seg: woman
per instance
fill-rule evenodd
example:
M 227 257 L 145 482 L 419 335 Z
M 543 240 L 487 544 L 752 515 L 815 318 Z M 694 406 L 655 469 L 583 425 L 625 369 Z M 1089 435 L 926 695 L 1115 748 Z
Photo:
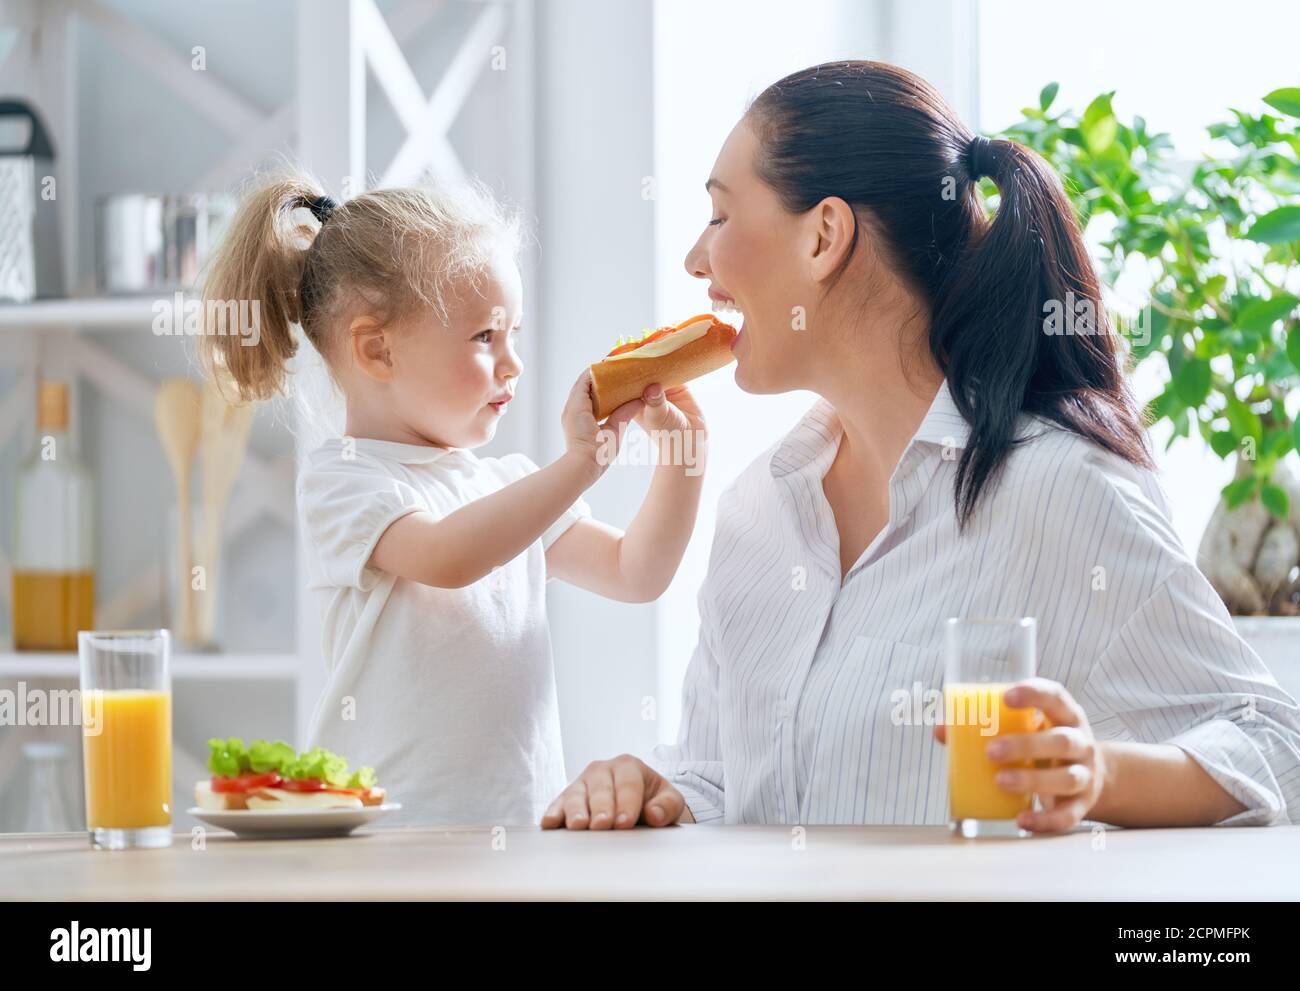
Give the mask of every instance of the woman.
M 1000 787 L 1042 796 L 1042 810 L 1021 812 L 1019 826 L 1037 832 L 1066 831 L 1085 819 L 1129 826 L 1300 822 L 1300 710 L 1236 633 L 1225 609 L 1172 531 L 1138 411 L 1121 372 L 1123 349 L 1105 324 L 1099 286 L 1059 180 L 1042 159 L 1017 144 L 974 137 L 928 84 L 904 70 L 870 61 L 816 65 L 764 90 L 728 138 L 707 183 L 715 213 L 685 262 L 716 300 L 733 303 L 746 317 L 736 349 L 736 382 L 753 394 L 809 389 L 821 397 L 799 424 L 748 468 L 722 495 L 708 574 L 699 594 L 700 638 L 687 673 L 679 742 L 656 750 L 657 770 L 628 755 L 591 764 L 549 807 L 541 825 L 579 829 L 718 820 L 734 823 L 943 823 L 946 819 L 944 733 L 899 719 L 898 695 L 942 684 L 941 629 L 948 616 L 1035 616 L 1040 675 L 1008 693 L 1008 705 L 1039 707 L 1051 721 L 1047 731 L 1002 737 L 997 760 L 1052 759 L 1043 769 L 1011 771 Z M 1090 335 L 1046 333 L 1043 316 L 1066 301 L 1091 303 L 1100 323 Z M 1001 203 L 990 224 L 975 194 L 982 175 L 996 183 Z

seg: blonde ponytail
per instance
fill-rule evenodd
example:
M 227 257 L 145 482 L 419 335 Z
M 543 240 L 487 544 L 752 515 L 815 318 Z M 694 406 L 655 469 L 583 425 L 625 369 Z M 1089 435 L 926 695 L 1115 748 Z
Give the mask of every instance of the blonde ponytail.
M 199 339 L 200 356 L 207 371 L 218 380 L 231 380 L 243 401 L 267 399 L 283 391 L 288 363 L 298 349 L 292 326 L 302 320 L 299 295 L 310 246 L 320 225 L 295 217 L 295 211 L 324 192 L 319 183 L 304 174 L 280 173 L 266 179 L 247 195 L 233 219 L 214 258 L 203 291 L 204 332 Z M 212 318 L 233 312 L 236 306 L 252 311 L 256 333 L 236 332 L 224 320 Z

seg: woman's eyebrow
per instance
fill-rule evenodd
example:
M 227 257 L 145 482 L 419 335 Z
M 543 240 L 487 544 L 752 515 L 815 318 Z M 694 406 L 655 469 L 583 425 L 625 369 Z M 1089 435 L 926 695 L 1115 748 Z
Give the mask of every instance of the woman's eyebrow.
M 729 193 L 730 192 L 729 188 L 716 178 L 710 177 L 705 184 L 706 192 L 716 187 L 719 190 L 725 193 Z

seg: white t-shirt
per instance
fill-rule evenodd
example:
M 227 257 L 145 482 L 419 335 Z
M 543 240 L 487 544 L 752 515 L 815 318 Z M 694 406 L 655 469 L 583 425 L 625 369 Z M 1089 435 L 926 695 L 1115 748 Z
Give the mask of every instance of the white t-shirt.
M 372 569 L 366 563 L 384 529 L 402 516 L 422 509 L 438 519 L 538 469 L 527 457 L 479 458 L 469 451 L 358 438 L 332 439 L 310 454 L 298 481 L 297 497 L 309 542 L 309 594 L 321 596 L 327 683 L 310 721 L 307 746 L 324 746 L 348 759 L 351 767 L 374 766 L 379 783 L 403 809 L 384 820 L 385 825 L 536 825 L 547 804 L 566 786 L 545 599 L 545 549 L 590 509 L 580 498 L 525 552 L 472 585 L 458 589 L 433 588 Z

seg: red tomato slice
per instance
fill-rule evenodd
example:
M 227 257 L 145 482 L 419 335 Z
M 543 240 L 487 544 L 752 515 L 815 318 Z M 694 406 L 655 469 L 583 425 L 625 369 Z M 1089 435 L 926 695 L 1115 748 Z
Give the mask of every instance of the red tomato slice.
M 259 774 L 250 772 L 233 777 L 218 775 L 212 776 L 211 783 L 212 792 L 225 793 L 243 792 L 262 787 L 278 787 L 282 779 L 278 772 L 272 771 Z
M 329 790 L 326 782 L 318 778 L 298 779 L 284 778 L 279 786 L 285 790 L 299 792 L 312 792 Z

